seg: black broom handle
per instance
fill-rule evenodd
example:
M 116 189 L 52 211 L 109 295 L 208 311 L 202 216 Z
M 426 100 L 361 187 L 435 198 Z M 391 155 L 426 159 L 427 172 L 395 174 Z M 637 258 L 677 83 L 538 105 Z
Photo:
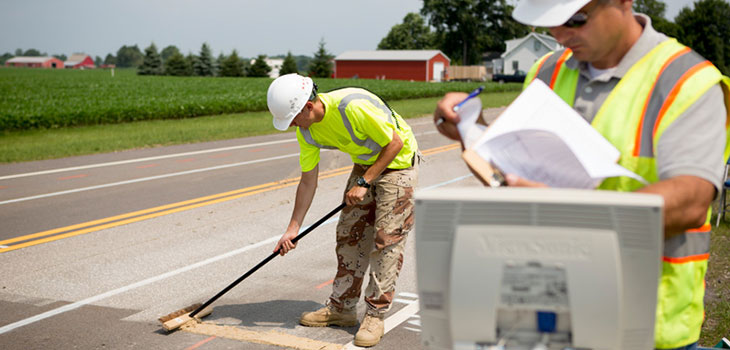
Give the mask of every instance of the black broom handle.
M 242 281 L 258 270 L 260 268 L 270 261 L 279 254 L 280 249 L 271 254 L 258 264 L 236 280 L 195 310 L 190 313 L 190 317 L 194 317 L 196 315 Z M 346 205 L 345 203 L 341 203 L 338 207 L 333 210 L 320 219 L 294 238 L 292 239 L 292 243 L 295 243 L 331 217 L 343 209 Z

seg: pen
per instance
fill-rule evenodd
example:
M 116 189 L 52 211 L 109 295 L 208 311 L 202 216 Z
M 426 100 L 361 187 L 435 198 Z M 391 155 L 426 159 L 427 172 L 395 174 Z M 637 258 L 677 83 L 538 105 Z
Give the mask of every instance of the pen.
M 480 86 L 474 90 L 463 100 L 454 107 L 453 106 L 453 111 L 456 112 L 470 99 L 475 97 L 480 93 L 481 93 L 484 88 L 484 86 Z M 437 127 L 445 121 L 443 117 L 441 117 L 434 123 Z
M 481 93 L 484 88 L 484 86 L 480 86 L 474 90 L 463 100 L 453 108 L 454 112 L 457 112 L 466 102 L 472 98 L 476 97 L 479 93 Z

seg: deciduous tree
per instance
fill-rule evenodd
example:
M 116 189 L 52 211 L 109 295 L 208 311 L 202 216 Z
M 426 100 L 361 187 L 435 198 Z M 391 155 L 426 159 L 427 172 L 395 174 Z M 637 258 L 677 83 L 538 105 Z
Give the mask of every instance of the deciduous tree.
M 170 57 L 176 53 L 180 53 L 179 49 L 175 46 L 173 45 L 169 45 L 163 49 L 160 53 L 163 62 L 167 61 Z
M 704 57 L 709 60 L 726 75 L 730 74 L 730 43 L 727 42 L 727 38 L 730 38 L 730 4 L 723 0 L 700 0 L 694 3 L 694 9 L 690 9 L 686 7 L 682 9 L 676 18 L 676 22 L 682 29 L 682 33 L 678 40 L 694 49 Z
M 483 52 L 488 51 L 504 51 L 506 40 L 524 36 L 529 33 L 529 28 L 513 20 L 511 16 L 513 8 L 506 0 L 424 0 L 421 14 L 427 17 L 429 25 L 435 28 L 442 51 L 452 58 L 464 65 L 478 63 Z
M 666 4 L 660 0 L 635 0 L 633 4 L 633 8 L 635 12 L 646 14 L 651 18 L 652 26 L 657 30 L 671 37 L 679 37 L 682 29 L 676 24 L 666 19 L 665 16 Z
M 391 28 L 389 32 L 380 42 L 376 48 L 380 50 L 411 50 L 430 49 L 436 47 L 435 38 L 435 34 L 431 32 L 430 28 L 426 23 L 422 16 L 416 13 L 408 13 L 404 18 L 402 24 L 397 24 Z
M 143 61 L 144 57 L 138 46 L 136 44 L 133 46 L 129 46 L 123 45 L 117 52 L 117 66 L 122 68 L 129 67 L 137 67 L 141 65 Z

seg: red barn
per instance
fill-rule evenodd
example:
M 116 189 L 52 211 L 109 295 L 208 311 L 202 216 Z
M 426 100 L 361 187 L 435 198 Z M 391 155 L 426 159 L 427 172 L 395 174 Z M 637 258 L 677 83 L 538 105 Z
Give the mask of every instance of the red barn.
M 416 81 L 446 81 L 446 70 L 449 66 L 451 60 L 439 50 L 378 50 L 374 51 L 346 51 L 335 58 L 334 78 L 351 78 L 356 77 L 366 79 L 411 80 Z
M 42 68 L 55 68 L 60 69 L 64 68 L 64 63 L 60 60 L 54 57 L 35 57 L 17 56 L 6 61 L 4 66 L 13 67 L 19 67 Z
M 82 69 L 89 68 L 95 68 L 94 62 L 91 56 L 83 54 L 72 54 L 64 63 L 66 68 Z

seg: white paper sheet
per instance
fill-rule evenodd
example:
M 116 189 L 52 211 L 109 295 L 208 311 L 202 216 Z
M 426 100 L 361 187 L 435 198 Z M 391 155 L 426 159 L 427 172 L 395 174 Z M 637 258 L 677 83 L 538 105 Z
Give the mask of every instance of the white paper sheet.
M 551 187 L 594 188 L 605 178 L 616 176 L 627 176 L 646 183 L 644 179 L 616 163 L 620 155 L 619 151 L 541 81 L 535 79 L 486 131 L 468 146 L 475 150 L 484 160 L 490 160 L 506 173 L 511 173 L 530 180 L 544 183 Z

